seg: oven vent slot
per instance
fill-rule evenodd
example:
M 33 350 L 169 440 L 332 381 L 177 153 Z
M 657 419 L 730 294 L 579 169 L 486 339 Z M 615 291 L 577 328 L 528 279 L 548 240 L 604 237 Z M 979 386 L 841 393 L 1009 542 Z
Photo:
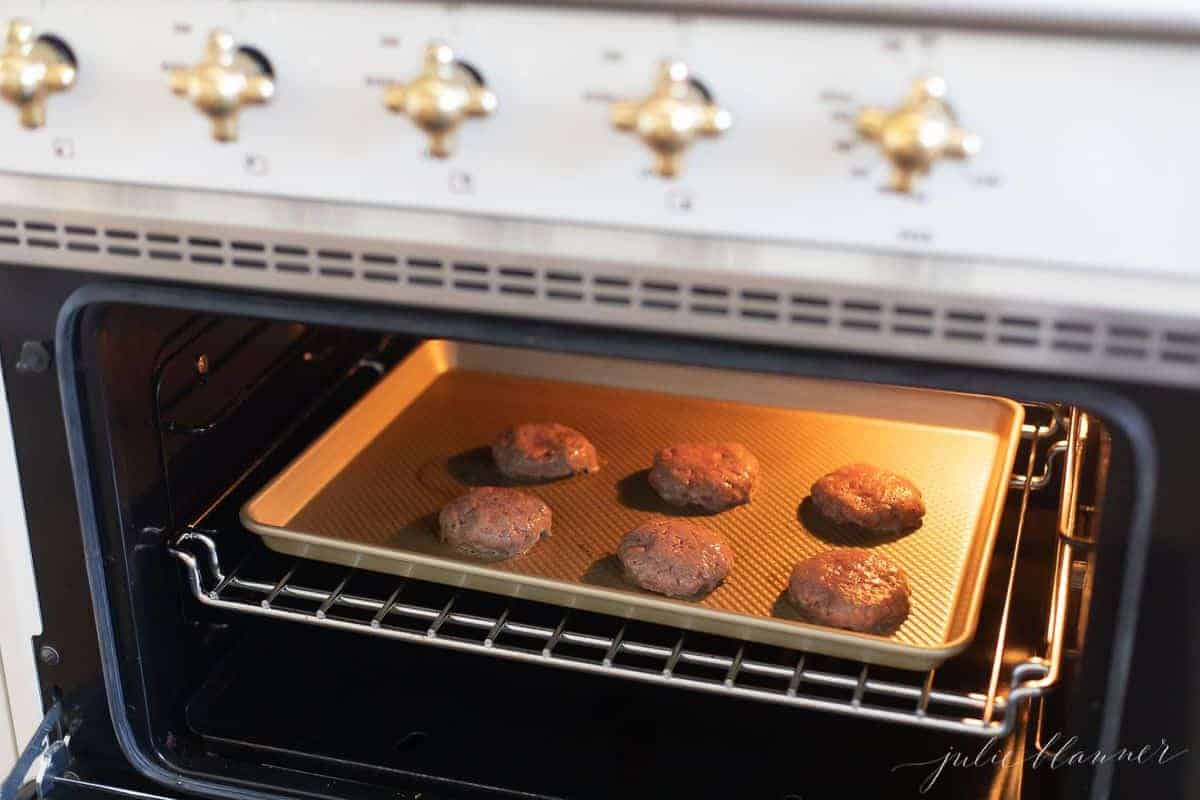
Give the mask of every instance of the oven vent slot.
M 510 299 L 532 298 L 537 296 L 536 270 L 525 267 L 501 264 L 496 270 L 498 277 L 497 290 L 503 296 Z
M 682 306 L 679 296 L 680 292 L 680 284 L 674 281 L 653 278 L 651 279 L 643 279 L 640 283 L 641 294 L 640 307 L 651 312 L 678 312 Z
M 730 314 L 730 307 L 729 303 L 730 291 L 729 287 L 712 284 L 694 284 L 689 287 L 690 300 L 689 311 L 693 314 L 711 316 L 724 316 Z
M 1191 365 L 1200 364 L 1200 330 L 1185 331 L 1179 330 L 1166 330 L 1163 335 L 1163 347 L 1160 353 L 1160 358 L 1174 363 Z
M 694 280 L 632 267 L 619 271 L 587 265 L 513 263 L 476 254 L 442 255 L 385 243 L 345 239 L 293 240 L 222 234 L 214 229 L 169 230 L 157 224 L 143 228 L 117 219 L 109 224 L 39 215 L 0 218 L 0 255 L 9 261 L 68 265 L 96 270 L 203 282 L 215 280 L 271 290 L 326 291 L 324 287 L 371 300 L 457 305 L 472 310 L 528 314 L 535 317 L 584 318 L 599 324 L 663 329 L 724 337 L 976 361 L 1095 375 L 1106 373 L 1122 377 L 1166 375 L 1169 380 L 1200 384 L 1200 330 L 1175 322 L 1128 318 L 1084 318 L 1033 308 L 979 308 L 966 303 L 939 304 L 924 298 L 879 297 L 863 290 L 833 291 L 790 281 L 697 276 Z
M 620 308 L 631 306 L 633 300 L 633 281 L 632 277 L 610 274 L 597 274 L 592 276 L 592 296 L 594 303 L 600 306 Z
M 778 323 L 785 318 L 780 307 L 781 301 L 780 293 L 769 288 L 745 287 L 739 290 L 736 295 L 738 302 L 737 314 L 740 319 L 747 323 L 756 325 Z M 693 296 L 697 294 L 697 288 L 702 292 L 720 287 L 699 287 L 691 286 Z
M 928 306 L 913 304 L 895 304 L 892 309 L 890 331 L 895 335 L 901 337 L 931 337 L 934 333 L 933 321 L 934 317 L 934 309 Z
M 854 297 L 841 300 L 840 306 L 840 324 L 842 328 L 854 331 L 876 333 L 883 329 L 883 303 L 867 299 Z
M 833 320 L 832 311 L 833 302 L 830 297 L 811 294 L 791 294 L 790 299 L 788 320 L 792 325 L 818 328 L 829 326 Z

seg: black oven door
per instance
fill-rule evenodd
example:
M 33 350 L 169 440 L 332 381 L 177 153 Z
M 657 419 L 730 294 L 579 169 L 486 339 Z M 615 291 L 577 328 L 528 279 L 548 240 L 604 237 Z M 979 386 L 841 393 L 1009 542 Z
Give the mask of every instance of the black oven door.
M 186 795 L 174 792 L 141 776 L 120 751 L 103 691 L 95 690 L 60 699 L 51 706 L 46 716 L 19 755 L 16 764 L 0 786 L 0 800 L 33 800 L 38 797 L 53 800 L 102 800 L 114 798 L 130 800 L 179 800 L 207 796 L 190 793 Z M 399 790 L 391 795 L 394 800 L 456 800 L 451 794 Z M 325 780 L 327 791 L 350 797 L 354 796 L 353 788 L 332 786 Z

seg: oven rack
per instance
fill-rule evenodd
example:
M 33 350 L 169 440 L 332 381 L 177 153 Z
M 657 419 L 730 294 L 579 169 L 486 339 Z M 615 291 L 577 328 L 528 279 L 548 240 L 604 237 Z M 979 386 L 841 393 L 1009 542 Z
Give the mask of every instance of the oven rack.
M 215 532 L 189 526 L 169 551 L 182 563 L 191 594 L 201 604 L 221 610 L 662 685 L 929 729 L 988 737 L 1005 736 L 1014 729 L 1022 704 L 1043 695 L 1057 683 L 1063 651 L 1073 555 L 1079 468 L 1086 437 L 1087 418 L 1077 410 L 1031 404 L 1026 409 L 1050 420 L 1044 424 L 1026 424 L 1022 436 L 1030 444 L 1018 460 L 1025 464 L 1011 484 L 1019 510 L 1002 613 L 986 679 L 970 689 L 939 687 L 938 670 L 906 671 L 777 648 L 764 657 L 755 645 L 691 632 L 654 627 L 655 637 L 639 635 L 651 628 L 641 623 L 566 609 L 555 609 L 556 620 L 529 614 L 535 605 L 468 590 L 389 577 L 390 590 L 368 593 L 350 589 L 361 572 L 346 567 L 328 588 L 305 584 L 296 574 L 310 561 L 291 559 L 267 580 L 244 577 L 253 552 L 225 572 Z M 1050 603 L 1040 652 L 1005 669 L 1010 616 L 1031 492 L 1052 484 L 1057 461 L 1063 461 L 1053 576 L 1049 589 Z M 503 607 L 483 614 L 464 608 L 483 596 Z M 442 591 L 437 600 L 410 597 L 413 589 Z M 599 619 L 611 623 L 611 630 L 598 632 L 582 623 Z

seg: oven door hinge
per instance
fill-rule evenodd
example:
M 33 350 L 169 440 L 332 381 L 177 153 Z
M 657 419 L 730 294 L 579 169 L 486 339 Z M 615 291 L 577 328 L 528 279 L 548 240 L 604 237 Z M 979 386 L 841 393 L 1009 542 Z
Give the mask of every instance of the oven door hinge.
M 55 702 L 20 755 L 13 769 L 0 786 L 0 800 L 38 800 L 60 796 L 52 790 L 61 785 L 77 791 L 70 796 L 76 796 L 81 791 L 88 796 L 101 795 L 134 800 L 174 800 L 170 797 L 83 779 L 69 768 L 71 764 L 70 742 L 71 736 L 63 719 L 62 699 Z
M 62 709 L 61 700 L 56 700 L 19 756 L 11 772 L 0 786 L 0 800 L 25 800 L 44 797 L 48 794 L 56 779 L 64 773 L 70 757 L 69 748 L 69 738 L 62 724 Z

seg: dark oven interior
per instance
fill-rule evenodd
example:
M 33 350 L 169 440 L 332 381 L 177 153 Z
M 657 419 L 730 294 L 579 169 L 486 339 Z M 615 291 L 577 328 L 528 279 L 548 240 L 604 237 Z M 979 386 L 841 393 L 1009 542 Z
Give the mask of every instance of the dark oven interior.
M 1048 397 L 1044 383 L 1010 383 L 1009 395 L 1025 404 L 1026 420 L 987 581 L 982 617 L 969 649 L 931 672 L 894 669 L 649 624 L 286 556 L 270 551 L 239 522 L 239 507 L 421 342 L 434 335 L 557 348 L 583 346 L 558 331 L 421 315 L 384 319 L 364 309 L 342 309 L 338 326 L 296 303 L 187 301 L 169 293 L 158 299 L 80 301 L 60 328 L 60 357 L 69 360 L 68 420 L 88 458 L 76 460 L 77 478 L 88 485 L 94 518 L 90 569 L 102 640 L 110 636 L 114 657 L 108 681 L 125 750 L 145 772 L 215 792 L 263 790 L 313 797 L 468 797 L 496 792 L 575 797 L 804 797 L 915 794 L 948 752 L 984 759 L 968 769 L 945 769 L 928 787 L 932 797 L 1058 797 L 1087 787 L 1086 771 L 1031 769 L 1017 757 L 1037 752 L 1054 730 L 1095 731 L 1105 713 L 1098 700 L 1105 670 L 1082 668 L 1093 641 L 1088 617 L 1107 612 L 1094 600 L 1096 543 L 1129 525 L 1131 481 L 1106 482 L 1111 474 L 1132 474 L 1130 448 L 1119 428 L 1074 399 Z M 699 361 L 704 349 L 615 334 L 587 344 L 662 360 Z M 873 380 L 873 362 L 835 357 L 795 363 L 795 371 L 856 373 Z M 975 391 L 996 383 L 929 370 L 944 387 Z M 711 359 L 737 363 L 736 352 Z

